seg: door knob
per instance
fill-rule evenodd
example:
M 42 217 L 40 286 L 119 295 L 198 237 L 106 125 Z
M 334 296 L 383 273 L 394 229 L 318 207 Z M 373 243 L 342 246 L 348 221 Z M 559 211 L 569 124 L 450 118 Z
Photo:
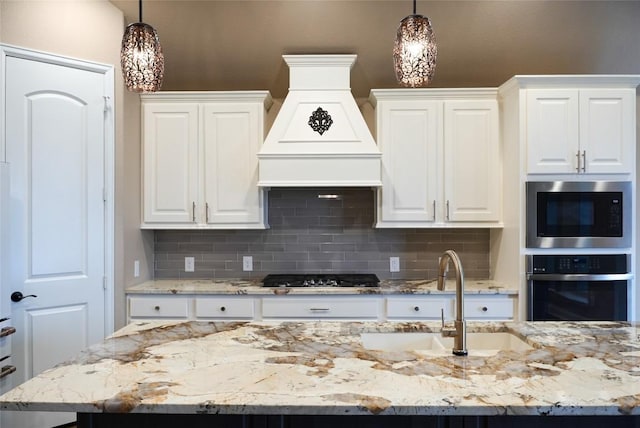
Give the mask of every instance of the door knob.
M 14 302 L 19 302 L 25 298 L 30 297 L 38 297 L 35 295 L 23 295 L 21 292 L 17 291 L 16 291 L 11 294 L 11 300 Z

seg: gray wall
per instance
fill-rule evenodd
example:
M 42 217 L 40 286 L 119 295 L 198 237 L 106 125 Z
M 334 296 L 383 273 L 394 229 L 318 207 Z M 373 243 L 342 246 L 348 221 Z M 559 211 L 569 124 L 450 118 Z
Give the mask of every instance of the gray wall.
M 269 222 L 272 229 L 255 231 L 155 231 L 155 279 L 178 278 L 260 278 L 269 273 L 320 272 L 344 272 L 375 273 L 382 279 L 435 278 L 438 256 L 448 249 L 455 249 L 461 257 L 466 278 L 489 278 L 489 229 L 374 229 L 374 192 L 370 189 L 330 189 L 329 193 L 341 193 L 343 200 L 321 200 L 316 197 L 323 189 L 289 189 L 272 189 L 269 193 Z M 242 272 L 242 258 L 245 254 L 253 256 L 254 272 Z M 400 256 L 401 272 L 389 273 L 389 256 Z M 184 259 L 187 255 L 195 257 L 195 273 L 184 273 Z

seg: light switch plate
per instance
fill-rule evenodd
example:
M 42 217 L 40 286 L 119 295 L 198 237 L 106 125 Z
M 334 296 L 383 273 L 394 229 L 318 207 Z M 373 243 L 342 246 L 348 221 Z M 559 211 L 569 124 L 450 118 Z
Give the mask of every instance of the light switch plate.
M 194 272 L 195 268 L 195 258 L 193 257 L 185 257 L 185 272 Z
M 390 272 L 399 272 L 400 270 L 400 264 L 399 257 L 390 257 L 389 261 L 390 263 Z
M 253 263 L 252 256 L 243 256 L 243 271 L 253 271 Z

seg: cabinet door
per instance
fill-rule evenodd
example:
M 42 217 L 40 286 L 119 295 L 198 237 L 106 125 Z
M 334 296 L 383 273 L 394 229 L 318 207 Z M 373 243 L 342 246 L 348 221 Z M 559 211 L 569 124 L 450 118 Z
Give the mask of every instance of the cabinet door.
M 242 226 L 247 227 L 264 228 L 263 191 L 257 186 L 258 160 L 257 155 L 263 138 L 262 103 L 220 103 L 218 104 L 205 104 L 203 108 L 203 157 L 204 179 L 205 220 L 208 225 L 218 225 L 224 227 Z
M 501 217 L 501 204 L 500 193 L 501 167 L 498 109 L 497 100 L 470 100 L 468 101 L 446 101 L 444 107 L 444 163 L 445 221 L 458 222 L 498 222 Z
M 378 124 L 379 143 L 382 154 L 382 187 L 379 194 L 378 226 L 383 227 L 390 225 L 403 225 L 409 227 L 415 222 L 428 223 L 436 221 L 435 211 L 439 178 L 438 142 L 442 131 L 439 125 L 441 118 L 441 102 L 431 101 L 390 101 L 379 103 Z
M 635 143 L 635 90 L 627 89 L 591 89 L 580 91 L 580 150 L 584 155 L 583 164 L 585 173 L 631 173 L 634 157 L 633 147 Z
M 551 89 L 529 89 L 527 93 L 526 119 L 527 145 L 527 170 L 528 174 L 547 173 L 578 173 L 579 133 L 579 90 Z
M 198 108 L 197 104 L 179 103 L 143 103 L 143 190 L 144 194 L 143 223 L 158 223 L 177 224 L 194 222 L 198 188 Z

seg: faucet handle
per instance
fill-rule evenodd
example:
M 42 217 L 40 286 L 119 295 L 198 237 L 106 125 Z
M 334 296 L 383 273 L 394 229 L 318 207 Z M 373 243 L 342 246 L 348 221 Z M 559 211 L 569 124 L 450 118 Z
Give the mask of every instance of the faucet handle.
M 441 333 L 442 337 L 455 337 L 457 334 L 455 329 L 445 327 L 444 310 L 444 308 L 441 308 Z

